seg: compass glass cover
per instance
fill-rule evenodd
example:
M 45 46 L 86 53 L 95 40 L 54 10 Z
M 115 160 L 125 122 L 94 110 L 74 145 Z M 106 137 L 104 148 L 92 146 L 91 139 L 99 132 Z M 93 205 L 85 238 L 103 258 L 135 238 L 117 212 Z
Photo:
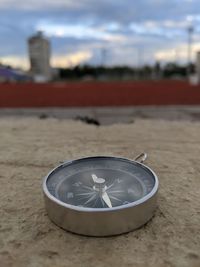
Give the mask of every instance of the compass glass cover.
M 142 198 L 151 192 L 155 184 L 155 179 L 153 174 L 150 170 L 135 162 L 124 159 L 111 157 L 93 157 L 89 158 L 85 158 L 66 163 L 54 170 L 48 177 L 46 183 L 49 193 L 61 201 L 70 205 L 88 208 L 110 208 L 125 205 L 136 201 Z

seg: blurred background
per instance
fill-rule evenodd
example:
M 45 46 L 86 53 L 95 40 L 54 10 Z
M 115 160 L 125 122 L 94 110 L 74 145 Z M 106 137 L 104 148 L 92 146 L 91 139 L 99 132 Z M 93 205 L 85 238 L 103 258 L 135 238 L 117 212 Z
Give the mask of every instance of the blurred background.
M 125 0 L 121 1 L 107 0 L 96 2 L 89 0 L 84 0 L 76 2 L 71 0 L 46 0 L 42 1 L 36 0 L 22 1 L 10 0 L 0 0 L 0 115 L 37 115 L 41 117 L 54 116 L 83 119 L 87 121 L 95 120 L 106 123 L 106 117 L 108 122 L 119 121 L 131 121 L 133 116 L 176 119 L 185 118 L 196 120 L 200 120 L 200 6 L 198 0 L 147 0 L 133 1 Z

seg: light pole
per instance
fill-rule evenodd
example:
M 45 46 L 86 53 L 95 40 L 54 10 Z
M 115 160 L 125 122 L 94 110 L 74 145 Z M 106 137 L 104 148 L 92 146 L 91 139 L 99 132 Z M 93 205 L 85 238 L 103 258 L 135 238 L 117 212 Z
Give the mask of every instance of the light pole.
M 101 53 L 101 65 L 104 66 L 105 66 L 107 62 L 106 63 L 107 55 L 107 50 L 104 48 L 102 48 Z
M 187 58 L 188 56 L 187 61 L 187 73 L 188 81 L 191 73 L 191 61 L 192 45 L 192 35 L 194 31 L 194 27 L 190 25 L 187 29 L 188 35 L 188 53 Z

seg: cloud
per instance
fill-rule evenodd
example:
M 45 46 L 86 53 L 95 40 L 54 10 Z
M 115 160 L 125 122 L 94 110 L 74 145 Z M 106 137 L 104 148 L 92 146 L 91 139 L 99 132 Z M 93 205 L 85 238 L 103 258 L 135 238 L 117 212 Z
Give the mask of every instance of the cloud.
M 75 8 L 78 6 L 80 6 L 80 2 L 79 4 L 75 2 L 72 0 L 56 0 L 58 1 L 50 0 L 42 0 L 44 1 L 36 0 L 28 0 L 30 1 L 21 0 L 18 2 L 15 0 L 1 0 L 0 4 L 0 8 L 3 9 L 13 8 L 16 10 L 31 10 L 46 9 L 48 5 L 49 10 L 50 9 L 57 8 Z
M 63 67 L 70 67 L 78 65 L 82 63 L 86 63 L 90 58 L 91 60 L 92 55 L 91 51 L 77 51 L 79 52 L 69 54 L 64 56 L 62 55 L 54 55 L 51 63 L 53 67 L 58 67 L 56 66 Z
M 72 67 L 78 65 L 82 63 L 85 63 L 92 58 L 92 54 L 91 51 L 76 51 L 78 52 L 68 54 L 66 55 L 62 55 L 56 54 L 52 57 L 51 62 L 52 67 Z M 1 57 L 1 63 L 7 65 L 12 66 L 16 68 L 21 68 L 25 70 L 28 70 L 30 66 L 29 67 L 29 62 L 27 57 L 11 55 L 9 56 L 7 56 Z
M 161 60 L 168 60 L 170 56 L 161 56 L 161 51 L 170 51 L 182 45 L 182 49 L 186 49 L 187 35 L 186 28 L 191 24 L 195 24 L 194 45 L 199 42 L 198 35 L 200 32 L 199 20 L 200 22 L 200 9 L 199 0 L 142 0 L 138 1 L 124 0 L 103 0 L 99 1 L 89 0 L 73 1 L 75 0 L 31 0 L 27 1 L 23 0 L 19 1 L 13 0 L 0 0 L 0 33 L 1 37 L 0 48 L 0 61 L 10 58 L 9 62 L 16 64 L 18 58 L 27 58 L 27 46 L 26 41 L 29 36 L 39 29 L 43 29 L 50 40 L 52 45 L 52 52 L 54 59 L 59 55 L 65 57 L 86 51 L 90 53 L 88 60 L 94 64 L 98 64 L 101 60 L 101 53 L 102 49 L 107 49 L 107 64 L 137 64 L 138 58 L 138 53 L 143 55 L 143 61 L 153 63 L 158 57 Z M 51 59 L 56 64 L 62 61 Z
M 29 62 L 27 58 L 27 57 L 22 56 L 10 55 L 11 56 L 7 56 L 1 57 L 1 61 L 0 61 L 1 63 L 9 66 L 13 66 L 15 68 L 21 68 L 25 70 L 28 70 L 29 68 Z
M 188 49 L 187 45 L 182 44 L 173 48 L 160 50 L 155 53 L 155 56 L 157 60 L 168 61 L 175 61 L 178 59 L 181 61 L 187 61 L 188 59 Z M 194 62 L 196 59 L 196 55 L 200 50 L 200 44 L 195 44 L 192 46 L 191 53 L 192 57 L 191 57 Z
M 37 25 L 37 30 L 42 30 L 46 35 L 54 37 L 73 37 L 79 39 L 87 38 L 100 40 L 111 41 L 121 41 L 125 40 L 123 35 L 110 33 L 104 29 L 99 28 L 97 27 L 95 28 L 90 26 L 90 27 L 86 25 L 71 25 L 57 24 L 45 23 L 41 23 Z

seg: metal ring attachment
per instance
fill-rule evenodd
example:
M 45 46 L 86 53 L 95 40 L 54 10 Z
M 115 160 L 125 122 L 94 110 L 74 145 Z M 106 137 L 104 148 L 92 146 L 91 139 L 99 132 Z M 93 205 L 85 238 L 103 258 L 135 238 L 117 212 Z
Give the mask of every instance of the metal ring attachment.
M 134 160 L 138 162 L 143 163 L 147 158 L 147 154 L 146 153 L 142 153 L 137 156 L 136 157 Z

